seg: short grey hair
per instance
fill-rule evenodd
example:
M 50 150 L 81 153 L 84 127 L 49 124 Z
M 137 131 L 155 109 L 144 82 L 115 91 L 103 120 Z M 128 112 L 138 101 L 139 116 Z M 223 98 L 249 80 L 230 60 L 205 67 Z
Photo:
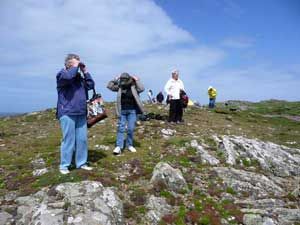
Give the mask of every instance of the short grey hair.
M 71 53 L 69 54 L 65 57 L 65 66 L 68 67 L 69 67 L 69 60 L 74 59 L 76 59 L 80 61 L 80 59 L 79 55 Z
M 174 69 L 172 72 L 172 74 L 176 74 L 179 75 L 179 70 L 178 69 Z

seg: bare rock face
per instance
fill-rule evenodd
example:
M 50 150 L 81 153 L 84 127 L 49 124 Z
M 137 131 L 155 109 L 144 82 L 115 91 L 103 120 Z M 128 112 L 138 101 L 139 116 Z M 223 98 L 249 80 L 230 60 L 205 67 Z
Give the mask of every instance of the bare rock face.
M 272 219 L 268 217 L 264 217 L 258 214 L 245 214 L 243 218 L 243 223 L 246 225 L 276 225 L 279 224 Z
M 33 195 L 17 198 L 16 201 L 18 206 L 17 209 L 16 224 L 22 225 L 25 224 L 35 224 L 46 225 L 51 224 L 55 225 L 62 224 L 75 224 L 82 225 L 87 224 L 91 225 L 96 224 L 110 225 L 117 224 L 123 224 L 123 206 L 121 201 L 112 188 L 104 188 L 100 182 L 84 181 L 79 183 L 66 183 L 58 185 L 55 189 L 44 189 Z
M 188 190 L 187 184 L 180 170 L 172 168 L 169 164 L 162 162 L 160 162 L 155 166 L 152 177 L 150 183 L 154 184 L 152 185 L 158 185 L 156 184 L 167 186 L 165 187 L 171 191 L 178 192 L 179 192 L 183 190 Z
M 146 207 L 149 210 L 146 215 L 146 220 L 148 223 L 146 224 L 157 225 L 163 216 L 171 212 L 172 209 L 170 205 L 169 206 L 164 198 L 163 198 L 152 196 L 151 195 L 147 202 Z
M 200 145 L 198 143 L 196 140 L 192 140 L 191 143 L 191 147 L 195 148 L 200 156 L 201 156 L 201 159 L 202 163 L 207 164 L 214 166 L 214 165 L 218 165 L 220 162 L 219 160 L 210 154 Z
M 274 182 L 274 177 L 272 179 L 264 175 L 237 169 L 224 167 L 216 167 L 211 169 L 222 179 L 226 186 L 233 188 L 235 192 L 234 199 L 234 203 L 240 206 L 243 213 L 244 213 L 243 222 L 246 225 L 291 225 L 300 220 L 300 211 L 296 202 L 289 202 L 283 199 L 287 193 L 283 186 Z M 281 179 L 280 177 L 276 177 Z
M 248 139 L 243 137 L 235 136 L 222 136 L 222 138 L 215 137 L 219 144 L 219 149 L 225 153 L 226 157 L 226 162 L 231 165 L 237 164 L 239 159 L 250 159 L 250 160 L 258 163 L 262 169 L 275 175 L 276 176 L 284 177 L 293 176 L 300 176 L 300 150 L 286 147 L 269 142 L 265 142 L 254 139 Z
M 2 212 L 0 212 L 0 224 L 4 224 L 4 225 L 8 224 L 12 224 L 13 222 L 13 216 L 8 213 L 4 211 Z
M 279 224 L 284 225 L 293 225 L 291 224 L 299 223 L 300 219 L 300 209 L 291 209 L 283 208 L 279 208 L 275 210 L 275 212 L 278 216 L 278 218 Z
M 222 178 L 226 185 L 232 187 L 237 194 L 241 196 L 245 194 L 249 195 L 256 199 L 259 198 L 266 197 L 274 195 L 276 196 L 280 196 L 284 195 L 284 190 L 267 177 L 263 175 L 255 173 L 242 170 L 238 170 L 233 168 L 221 167 L 216 167 L 212 169 L 217 173 L 220 178 Z
M 46 168 L 46 164 L 43 158 L 37 158 L 31 162 L 32 165 L 34 170 L 33 172 L 33 176 L 40 176 L 48 172 L 48 169 Z
M 162 131 L 161 129 L 162 137 L 166 139 L 170 138 L 170 137 L 175 135 L 176 134 L 176 130 L 168 129 L 162 129 Z

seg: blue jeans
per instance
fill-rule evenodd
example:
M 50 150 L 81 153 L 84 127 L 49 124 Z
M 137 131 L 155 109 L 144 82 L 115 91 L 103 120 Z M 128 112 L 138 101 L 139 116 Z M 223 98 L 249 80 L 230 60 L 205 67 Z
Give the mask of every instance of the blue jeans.
M 122 150 L 124 147 L 124 135 L 126 128 L 126 123 L 127 125 L 127 141 L 126 139 L 127 146 L 133 146 L 133 138 L 135 126 L 137 118 L 136 114 L 136 110 L 121 110 L 121 114 L 119 117 L 118 125 L 117 134 L 116 146 L 119 146 Z
M 216 98 L 209 98 L 209 108 L 214 108 L 215 106 L 215 104 Z
M 87 143 L 87 124 L 85 115 L 71 116 L 64 115 L 60 119 L 59 118 L 63 137 L 61 145 L 61 156 L 60 169 L 67 169 L 71 164 L 72 160 L 73 152 L 75 152 L 75 159 L 76 167 L 79 168 L 87 163 L 88 148 Z

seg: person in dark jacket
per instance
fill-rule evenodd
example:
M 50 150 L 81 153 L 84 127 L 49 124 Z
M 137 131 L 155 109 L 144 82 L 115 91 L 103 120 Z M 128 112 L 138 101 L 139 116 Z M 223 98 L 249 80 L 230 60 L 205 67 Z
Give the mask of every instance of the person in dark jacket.
M 94 88 L 94 82 L 85 65 L 81 63 L 78 55 L 69 53 L 65 59 L 65 68 L 58 72 L 56 77 L 58 97 L 57 106 L 57 117 L 59 120 L 62 132 L 61 153 L 60 172 L 67 175 L 69 171 L 68 167 L 71 165 L 73 153 L 75 154 L 75 158 L 76 168 L 79 168 L 87 170 L 93 170 L 87 164 L 88 149 L 87 148 L 87 124 L 86 120 L 87 110 L 86 104 L 87 96 L 87 91 Z M 81 71 L 83 75 L 79 72 Z
M 121 76 L 116 78 L 108 83 L 107 88 L 115 92 L 118 92 L 117 98 L 116 111 L 118 118 L 118 125 L 116 145 L 115 150 L 114 148 L 113 153 L 117 155 L 121 153 L 121 152 L 124 147 L 124 135 L 126 128 L 127 123 L 127 138 L 126 143 L 129 151 L 136 152 L 136 150 L 133 145 L 133 138 L 135 126 L 137 118 L 137 114 L 143 114 L 144 112 L 143 105 L 139 97 L 139 93 L 144 92 L 144 87 L 138 78 L 134 76 L 131 76 L 127 73 L 122 73 Z
M 157 102 L 160 104 L 162 104 L 163 100 L 164 100 L 164 96 L 162 92 L 159 92 L 156 97 Z

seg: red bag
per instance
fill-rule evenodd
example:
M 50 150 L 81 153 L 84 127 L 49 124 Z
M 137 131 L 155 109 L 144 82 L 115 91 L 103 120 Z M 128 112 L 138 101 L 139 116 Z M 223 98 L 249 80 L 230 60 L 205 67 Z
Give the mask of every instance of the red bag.
M 182 104 L 183 108 L 187 108 L 189 100 L 189 98 L 185 91 L 181 90 L 180 93 L 180 97 Z

